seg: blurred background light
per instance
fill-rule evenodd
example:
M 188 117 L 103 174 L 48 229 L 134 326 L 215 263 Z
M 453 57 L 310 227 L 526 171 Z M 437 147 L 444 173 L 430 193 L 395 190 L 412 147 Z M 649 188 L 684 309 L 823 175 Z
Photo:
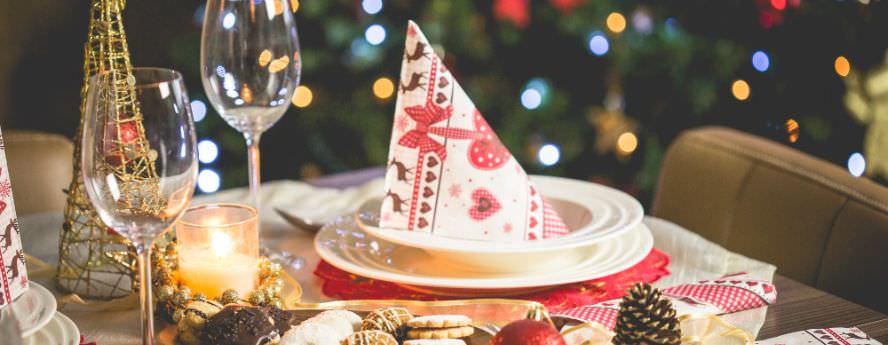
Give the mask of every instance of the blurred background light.
M 208 164 L 213 163 L 218 157 L 218 147 L 216 143 L 209 139 L 205 139 L 198 142 L 198 158 L 201 163 Z
M 636 150 L 638 145 L 638 141 L 636 135 L 630 132 L 624 132 L 618 137 L 617 142 L 617 148 L 619 153 L 626 154 L 630 154 Z
M 207 112 L 207 108 L 205 103 L 200 100 L 194 100 L 190 102 L 194 122 L 198 122 L 202 121 L 205 117 Z
M 212 193 L 218 191 L 220 187 L 221 183 L 221 178 L 219 174 L 215 171 L 211 169 L 204 169 L 199 172 L 198 177 L 197 185 L 199 190 L 204 193 Z
M 860 152 L 856 152 L 851 154 L 848 160 L 847 165 L 848 170 L 850 174 L 856 177 L 862 176 L 865 170 L 866 166 L 866 162 L 864 157 Z
M 234 14 L 232 13 L 227 13 L 223 16 L 223 20 L 222 23 L 224 28 L 226 29 L 230 29 L 234 26 L 236 22 L 236 18 Z
M 752 62 L 753 66 L 756 70 L 760 72 L 764 72 L 768 70 L 770 65 L 770 59 L 767 53 L 761 50 L 755 52 L 752 56 Z
M 546 144 L 541 146 L 538 152 L 538 159 L 541 164 L 545 166 L 552 166 L 558 163 L 560 159 L 560 150 L 558 146 L 554 144 Z
M 624 31 L 626 27 L 626 19 L 621 13 L 617 12 L 611 12 L 606 19 L 606 24 L 608 29 L 615 33 L 620 33 Z
M 738 100 L 743 101 L 749 98 L 751 92 L 749 84 L 745 80 L 739 79 L 734 81 L 731 88 L 732 93 L 734 97 Z
M 535 89 L 525 89 L 521 95 L 521 103 L 526 109 L 531 110 L 537 109 L 541 105 L 542 101 L 542 97 L 539 91 Z
M 373 92 L 376 97 L 380 99 L 386 99 L 392 96 L 395 89 L 393 81 L 390 79 L 385 77 L 381 77 L 376 80 L 373 85 Z
M 603 33 L 599 32 L 595 32 L 590 35 L 588 43 L 590 51 L 597 56 L 601 56 L 607 53 L 609 49 L 609 43 L 607 39 Z
M 386 30 L 382 25 L 378 24 L 373 24 L 368 27 L 365 32 L 365 37 L 366 41 L 372 45 L 378 45 L 382 43 L 386 37 Z
M 293 95 L 292 100 L 293 105 L 300 108 L 304 108 L 310 105 L 313 99 L 313 93 L 310 88 L 304 85 L 299 85 L 295 90 Z
M 371 15 L 379 13 L 382 10 L 383 6 L 382 0 L 363 0 L 361 4 L 363 10 L 367 13 Z
M 851 66 L 849 60 L 843 56 L 838 56 L 835 60 L 834 64 L 834 68 L 837 74 L 842 77 L 846 77 L 850 72 Z

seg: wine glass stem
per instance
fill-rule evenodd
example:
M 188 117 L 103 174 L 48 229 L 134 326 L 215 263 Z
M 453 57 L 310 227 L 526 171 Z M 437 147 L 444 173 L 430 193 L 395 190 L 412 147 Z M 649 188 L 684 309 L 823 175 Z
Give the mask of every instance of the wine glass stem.
M 250 198 L 252 205 L 258 213 L 260 210 L 260 199 L 259 192 L 261 180 L 260 173 L 260 156 L 259 143 L 261 134 L 245 134 L 247 146 L 248 156 L 249 182 Z
M 142 345 L 154 345 L 154 327 L 153 322 L 154 318 L 153 311 L 150 256 L 150 244 L 137 244 L 140 290 L 139 288 L 141 312 L 140 316 L 141 322 Z

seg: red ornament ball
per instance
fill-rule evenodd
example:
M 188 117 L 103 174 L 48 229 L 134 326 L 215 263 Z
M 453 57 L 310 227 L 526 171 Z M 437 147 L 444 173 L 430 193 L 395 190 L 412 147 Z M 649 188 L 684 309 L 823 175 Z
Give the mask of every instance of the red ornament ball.
M 527 319 L 523 319 L 511 323 L 502 328 L 491 340 L 490 345 L 566 345 L 565 341 L 561 334 L 550 324 L 546 322 Z

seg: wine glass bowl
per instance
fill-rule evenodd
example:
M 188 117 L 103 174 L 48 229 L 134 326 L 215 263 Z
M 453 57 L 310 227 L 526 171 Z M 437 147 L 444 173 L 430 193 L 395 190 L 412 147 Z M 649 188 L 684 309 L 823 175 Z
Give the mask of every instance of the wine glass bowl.
M 181 75 L 176 71 L 154 68 L 133 68 L 129 74 L 125 71 L 104 72 L 91 77 L 88 87 L 81 151 L 83 185 L 88 197 L 101 220 L 118 233 L 132 241 L 138 254 L 141 311 L 143 344 L 154 344 L 153 317 L 151 297 L 150 250 L 154 238 L 175 223 L 187 207 L 193 194 L 198 165 L 194 125 L 186 89 Z

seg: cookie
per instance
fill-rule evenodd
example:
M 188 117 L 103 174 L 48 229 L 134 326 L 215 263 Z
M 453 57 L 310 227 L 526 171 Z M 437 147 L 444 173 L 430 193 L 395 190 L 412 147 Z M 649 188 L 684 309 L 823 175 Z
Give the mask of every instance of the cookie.
M 406 340 L 402 345 L 466 345 L 465 341 L 458 339 L 414 339 L 410 340 Z
M 222 310 L 221 304 L 207 300 L 200 300 L 189 303 L 183 311 L 177 323 L 178 332 L 177 337 L 180 343 L 188 345 L 198 345 L 202 342 L 199 340 L 203 337 L 205 325 L 210 318 L 214 316 Z
M 306 321 L 288 330 L 281 339 L 280 345 L 339 345 L 341 340 L 337 331 L 332 327 L 322 323 L 316 322 L 310 322 Z
M 378 330 L 386 332 L 400 339 L 407 322 L 414 317 L 407 309 L 398 307 L 385 308 L 377 309 L 369 313 L 362 322 L 361 327 L 361 331 L 372 330 Z
M 252 344 L 261 345 L 276 344 L 280 341 L 280 337 L 274 324 L 274 320 L 269 315 L 266 308 L 230 304 L 207 321 L 204 331 L 204 340 L 208 343 L 216 345 L 233 345 Z
M 459 327 L 439 328 L 416 328 L 408 330 L 407 337 L 410 339 L 454 339 L 466 337 L 472 335 L 474 332 L 474 328 L 470 326 L 463 326 Z
M 431 315 L 427 316 L 423 316 L 410 319 L 407 323 L 407 325 L 413 328 L 439 328 L 462 327 L 471 325 L 472 321 L 468 316 L 462 315 Z
M 377 330 L 365 330 L 353 334 L 349 336 L 341 342 L 341 345 L 397 345 L 398 343 L 394 336 L 386 332 Z

